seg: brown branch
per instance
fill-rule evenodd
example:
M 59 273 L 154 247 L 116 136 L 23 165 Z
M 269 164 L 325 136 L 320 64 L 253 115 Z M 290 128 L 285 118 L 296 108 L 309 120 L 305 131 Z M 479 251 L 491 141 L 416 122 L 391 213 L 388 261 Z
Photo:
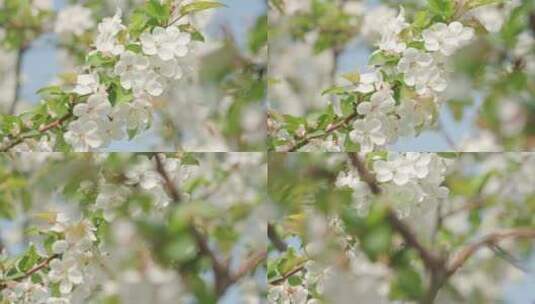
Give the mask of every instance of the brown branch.
M 535 229 L 529 228 L 518 228 L 516 229 L 511 229 L 499 231 L 490 234 L 483 237 L 479 240 L 467 246 L 459 251 L 452 259 L 447 268 L 448 277 L 452 275 L 462 267 L 470 257 L 474 255 L 478 250 L 484 247 L 493 245 L 498 243 L 503 240 L 508 239 L 528 239 L 535 238 Z
M 47 267 L 52 260 L 59 257 L 61 255 L 57 254 L 48 257 L 35 266 L 31 269 L 24 273 L 19 276 L 12 278 L 8 278 L 7 282 L 8 281 L 19 281 L 29 277 L 35 273 Z M 2 290 L 7 286 L 6 282 L 0 282 L 0 290 Z
M 260 250 L 259 252 L 252 254 L 250 258 L 241 265 L 235 273 L 231 276 L 231 280 L 232 282 L 236 282 L 256 268 L 267 259 L 267 250 L 263 249 L 265 250 Z
M 72 117 L 72 113 L 68 113 L 62 117 L 47 124 L 42 126 L 38 129 L 38 134 L 33 133 L 19 136 L 20 137 L 15 138 L 5 146 L 0 148 L 0 152 L 6 152 L 8 151 L 19 144 L 20 144 L 26 139 L 32 138 L 37 136 L 42 133 L 44 133 L 52 129 L 59 127 L 67 120 Z
M 376 179 L 375 175 L 371 174 L 366 167 L 364 163 L 359 157 L 357 153 L 353 152 L 352 153 L 348 153 L 351 163 L 352 164 L 354 168 L 356 168 L 358 173 L 361 178 L 369 187 L 373 194 L 377 195 L 381 193 L 381 190 Z
M 325 133 L 315 135 L 311 136 L 305 138 L 299 142 L 289 147 L 285 152 L 295 152 L 310 142 L 311 140 L 324 137 L 346 125 L 358 116 L 358 113 L 355 112 L 350 115 L 337 122 L 330 125 L 325 131 Z
M 410 229 L 410 227 L 397 217 L 393 211 L 388 211 L 387 217 L 392 226 L 402 237 L 407 245 L 412 248 L 416 250 L 419 255 L 422 259 L 427 269 L 437 269 L 443 266 L 443 259 L 422 244 L 420 242 L 417 238 L 415 233 Z
M 166 188 L 174 202 L 177 203 L 181 201 L 181 197 L 176 187 L 169 176 L 164 167 L 164 165 L 159 153 L 156 153 L 155 156 L 156 164 L 156 168 L 161 177 L 163 178 Z
M 217 297 L 222 296 L 230 285 L 234 283 L 227 264 L 220 261 L 214 251 L 210 248 L 207 237 L 198 230 L 192 221 L 189 226 L 190 233 L 194 238 L 199 249 L 198 254 L 200 256 L 206 256 L 211 262 L 215 280 L 215 290 Z M 158 153 L 154 153 L 154 157 L 156 161 L 156 167 L 157 171 L 163 179 L 166 187 L 166 189 L 176 205 L 180 204 L 181 200 L 181 196 L 178 189 L 171 179 L 168 172 L 165 169 L 163 162 Z
M 469 211 L 480 208 L 485 204 L 484 200 L 480 197 L 479 197 L 474 200 L 463 205 L 458 208 L 449 211 L 441 215 L 442 220 L 449 217 L 465 211 Z
M 283 274 L 284 275 L 280 278 L 273 280 L 269 282 L 269 285 L 278 285 L 282 283 L 290 277 L 295 274 L 299 272 L 305 270 L 304 265 L 301 265 L 299 266 L 287 273 Z
M 216 295 L 222 296 L 231 283 L 231 276 L 227 265 L 223 264 L 209 246 L 207 238 L 197 230 L 192 223 L 190 226 L 190 232 L 194 237 L 196 242 L 199 249 L 199 254 L 207 257 L 210 259 L 214 273 L 215 279 L 215 287 Z
M 400 234 L 407 246 L 415 250 L 422 260 L 427 271 L 430 275 L 429 287 L 420 302 L 424 304 L 430 304 L 434 302 L 439 290 L 443 285 L 445 281 L 445 262 L 442 257 L 423 245 L 418 239 L 415 233 L 411 230 L 409 226 L 399 219 L 393 210 L 388 209 L 387 214 L 387 218 L 393 229 Z M 359 157 L 357 153 L 348 153 L 351 163 L 358 173 L 360 177 L 369 187 L 373 194 L 380 195 L 381 191 L 375 176 L 367 169 L 363 161 Z

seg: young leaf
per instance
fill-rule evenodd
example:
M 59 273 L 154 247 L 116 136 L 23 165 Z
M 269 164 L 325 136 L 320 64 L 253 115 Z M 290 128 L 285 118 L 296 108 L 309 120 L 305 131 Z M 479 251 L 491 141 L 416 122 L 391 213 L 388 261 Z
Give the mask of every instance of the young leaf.
M 183 6 L 180 11 L 180 15 L 185 15 L 209 9 L 222 7 L 226 6 L 218 2 L 212 1 L 199 1 L 197 2 L 191 3 Z

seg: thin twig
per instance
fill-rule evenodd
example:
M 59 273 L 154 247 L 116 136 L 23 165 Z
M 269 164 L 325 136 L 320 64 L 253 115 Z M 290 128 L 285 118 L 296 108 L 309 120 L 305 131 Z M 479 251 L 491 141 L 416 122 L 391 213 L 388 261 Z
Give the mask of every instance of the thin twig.
M 442 122 L 439 122 L 439 131 L 440 133 L 444 138 L 450 147 L 453 151 L 457 151 L 459 150 L 455 142 L 445 128 Z
M 50 130 L 61 126 L 65 121 L 72 117 L 72 113 L 69 113 L 64 116 L 45 125 L 39 128 L 37 134 L 33 133 L 28 134 L 19 136 L 15 138 L 7 144 L 7 145 L 0 148 L 0 152 L 6 152 L 8 151 L 19 144 L 20 144 L 26 139 L 32 138 L 37 136 Z
M 155 153 L 155 157 L 157 168 L 156 168 L 160 175 L 163 179 L 166 187 L 171 196 L 171 197 L 175 203 L 177 203 L 181 201 L 181 197 L 178 191 L 178 190 L 172 181 L 169 175 L 165 169 L 163 162 L 159 153 Z
M 9 281 L 20 281 L 31 276 L 35 273 L 47 267 L 52 260 L 59 257 L 61 255 L 57 254 L 48 257 L 32 268 L 26 272 L 18 276 L 11 278 L 7 278 L 5 282 L 0 282 L 0 290 L 2 290 L 7 286 L 6 282 Z
M 393 211 L 390 211 L 387 215 L 387 217 L 392 226 L 402 237 L 407 245 L 412 248 L 416 250 L 419 255 L 428 269 L 437 269 L 442 267 L 443 261 L 440 257 L 429 249 L 424 246 L 418 239 L 415 234 L 410 228 L 410 227 L 397 217 Z
M 490 234 L 483 237 L 479 240 L 469 245 L 462 249 L 454 256 L 449 264 L 447 271 L 448 275 L 451 276 L 463 266 L 469 258 L 475 254 L 478 250 L 484 247 L 493 245 L 498 243 L 503 240 L 508 239 L 530 239 L 535 238 L 535 229 L 529 228 L 519 228 L 515 229 L 511 229 L 499 231 Z
M 252 256 L 239 267 L 239 268 L 231 277 L 232 282 L 236 282 L 238 281 L 243 277 L 248 274 L 254 269 L 255 269 L 262 263 L 266 260 L 267 256 L 267 250 L 263 249 L 265 250 L 260 250 L 257 252 L 251 255 Z
M 529 273 L 530 271 L 530 267 L 523 265 L 522 261 L 508 252 L 500 246 L 496 244 L 493 244 L 488 247 L 495 253 L 496 257 L 497 256 L 508 262 L 510 264 L 525 273 Z
M 377 195 L 381 193 L 381 190 L 376 179 L 375 175 L 371 174 L 367 169 L 364 163 L 359 157 L 357 153 L 353 152 L 352 153 L 348 153 L 351 163 L 352 164 L 354 168 L 356 168 L 358 173 L 361 178 L 369 187 L 373 194 Z
M 344 126 L 350 122 L 357 117 L 358 117 L 358 113 L 354 112 L 348 116 L 330 125 L 325 131 L 325 133 L 309 136 L 305 138 L 297 143 L 289 147 L 286 151 L 287 152 L 293 152 L 297 151 L 304 146 L 308 144 L 311 140 L 328 136 L 328 135 Z
M 26 52 L 27 48 L 25 47 L 20 47 L 16 55 L 15 74 L 15 85 L 13 98 L 9 109 L 9 115 L 13 115 L 15 113 L 17 105 L 20 99 L 22 82 L 22 68 L 23 58 Z
M 299 266 L 292 270 L 287 273 L 283 274 L 284 275 L 280 278 L 273 280 L 269 282 L 269 285 L 278 285 L 282 283 L 290 277 L 295 274 L 305 269 L 304 264 L 299 265 Z
M 447 218 L 458 214 L 465 211 L 469 211 L 480 208 L 484 205 L 485 201 L 480 196 L 472 201 L 467 203 L 463 205 L 458 208 L 451 210 L 445 213 L 441 216 L 443 220 Z

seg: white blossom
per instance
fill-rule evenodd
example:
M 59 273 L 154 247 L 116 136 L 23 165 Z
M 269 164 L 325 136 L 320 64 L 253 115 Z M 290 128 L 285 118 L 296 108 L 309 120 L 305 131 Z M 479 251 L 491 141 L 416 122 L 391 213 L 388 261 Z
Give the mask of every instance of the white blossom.
M 97 92 L 100 85 L 99 83 L 99 79 L 98 75 L 94 74 L 82 74 L 77 76 L 77 82 L 76 86 L 73 91 L 73 92 L 78 94 L 81 95 L 86 95 L 90 94 L 95 93 Z
M 119 9 L 113 17 L 104 18 L 102 22 L 98 26 L 98 34 L 95 40 L 95 43 L 97 50 L 105 54 L 120 55 L 125 49 L 124 45 L 123 45 L 118 41 L 117 37 L 120 32 L 126 28 L 122 23 L 121 18 L 122 13 Z
M 189 52 L 188 45 L 192 39 L 189 33 L 181 32 L 176 26 L 171 26 L 166 28 L 158 27 L 153 29 L 152 33 L 145 32 L 141 34 L 140 39 L 144 53 L 148 55 L 158 55 L 163 61 L 171 60 L 176 57 L 184 57 Z
M 375 118 L 365 119 L 358 120 L 353 123 L 353 130 L 349 134 L 351 140 L 356 143 L 360 143 L 360 151 L 365 152 L 369 152 L 373 150 L 376 145 L 381 146 L 385 144 L 387 140 L 387 138 L 382 129 L 383 125 L 379 119 Z
M 422 35 L 426 49 L 430 51 L 438 51 L 447 56 L 452 55 L 457 49 L 465 44 L 473 38 L 475 30 L 469 27 L 464 27 L 462 23 L 455 21 L 447 25 L 444 23 L 435 23 L 430 28 L 426 29 L 422 32 Z
M 102 136 L 99 131 L 99 125 L 95 121 L 89 120 L 75 120 L 68 125 L 68 131 L 64 135 L 65 141 L 71 145 L 74 151 L 82 152 L 86 152 L 99 147 L 104 143 Z
M 100 190 L 95 202 L 95 207 L 103 210 L 104 219 L 108 221 L 112 221 L 116 216 L 116 208 L 125 202 L 130 192 L 129 188 L 112 184 L 105 184 L 100 186 Z
M 85 119 L 103 119 L 107 117 L 111 113 L 112 107 L 109 101 L 106 93 L 99 92 L 94 94 L 89 97 L 86 103 L 80 103 L 74 106 L 73 110 L 73 114 L 78 117 Z
M 59 289 L 62 294 L 70 294 L 74 286 L 83 283 L 83 275 L 76 260 L 73 258 L 64 258 L 62 259 L 54 259 L 49 263 L 50 269 L 48 276 L 51 282 L 59 283 Z
M 124 121 L 128 130 L 142 130 L 147 128 L 151 121 L 152 117 L 152 104 L 145 98 L 141 97 L 135 99 L 129 103 L 122 103 L 115 108 L 113 113 L 113 117 L 115 120 Z
M 404 53 L 397 66 L 398 70 L 404 74 L 405 83 L 410 86 L 414 86 L 418 93 L 422 95 L 425 94 L 430 94 L 433 92 L 443 92 L 447 86 L 447 82 L 439 67 L 435 65 L 433 57 L 429 54 L 413 48 L 409 48 L 404 51 Z
M 380 40 L 378 44 L 379 49 L 384 51 L 396 53 L 400 53 L 404 51 L 407 45 L 400 39 L 400 33 L 410 25 L 405 21 L 403 8 L 401 9 L 397 17 L 388 18 L 385 23 L 379 25 L 379 31 L 381 36 Z
M 128 90 L 134 88 L 134 87 L 139 88 L 145 83 L 147 77 L 146 72 L 150 64 L 148 58 L 140 54 L 136 54 L 128 50 L 121 54 L 120 59 L 115 66 L 114 73 L 120 77 L 122 87 Z
M 376 116 L 381 116 L 389 113 L 394 109 L 395 101 L 392 95 L 391 90 L 387 89 L 383 89 L 372 94 L 369 102 L 362 102 L 357 106 L 357 110 L 359 114 L 363 115 L 367 115 L 367 117 Z

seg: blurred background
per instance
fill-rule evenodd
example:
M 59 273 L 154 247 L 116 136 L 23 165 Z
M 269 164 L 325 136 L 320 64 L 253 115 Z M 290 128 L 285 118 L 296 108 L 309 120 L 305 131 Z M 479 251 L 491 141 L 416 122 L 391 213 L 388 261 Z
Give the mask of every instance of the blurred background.
M 395 303 L 388 295 L 394 285 L 396 259 L 385 256 L 373 261 L 367 258 L 361 246 L 365 240 L 360 238 L 353 243 L 353 235 L 340 221 L 345 216 L 362 210 L 358 203 L 369 200 L 356 184 L 348 196 L 348 188 L 338 188 L 337 183 L 342 173 L 353 171 L 346 153 L 310 153 L 270 153 L 268 161 L 269 179 L 268 188 L 269 198 L 276 211 L 275 223 L 279 230 L 280 236 L 294 252 L 278 250 L 271 245 L 269 259 L 275 270 L 283 258 L 296 261 L 294 265 L 299 265 L 302 257 L 308 258 L 317 263 L 307 269 L 303 285 L 312 291 L 316 290 L 327 297 L 327 303 L 351 303 L 357 298 L 363 303 Z M 535 164 L 535 153 L 461 153 L 456 157 L 449 159 L 443 185 L 449 189 L 448 199 L 439 201 L 425 201 L 418 205 L 409 194 L 409 205 L 402 201 L 408 196 L 399 191 L 390 202 L 394 208 L 401 208 L 404 221 L 429 248 L 454 252 L 464 245 L 496 230 L 520 227 L 533 228 L 535 224 L 532 215 L 535 206 L 532 168 Z M 487 248 L 482 249 L 468 261 L 461 271 L 453 276 L 435 303 L 489 303 L 530 304 L 535 301 L 535 291 L 532 286 L 535 279 L 535 244 L 532 239 L 501 242 L 506 256 Z M 473 212 L 463 211 L 444 218 L 435 238 L 431 237 L 435 230 L 438 209 L 445 214 L 474 202 L 473 197 L 480 197 L 483 207 Z M 418 271 L 417 255 L 411 257 L 411 269 Z M 379 199 L 371 201 L 370 210 L 385 202 Z M 366 219 L 374 222 L 373 212 L 359 214 Z M 410 279 L 402 289 L 410 290 Z M 375 234 L 371 239 L 379 241 L 380 237 Z M 344 262 L 345 254 L 351 262 Z M 321 282 L 315 288 L 314 281 Z M 389 152 L 390 157 L 397 152 Z M 402 188 L 410 189 L 408 184 Z M 268 265 L 268 274 L 272 271 Z

